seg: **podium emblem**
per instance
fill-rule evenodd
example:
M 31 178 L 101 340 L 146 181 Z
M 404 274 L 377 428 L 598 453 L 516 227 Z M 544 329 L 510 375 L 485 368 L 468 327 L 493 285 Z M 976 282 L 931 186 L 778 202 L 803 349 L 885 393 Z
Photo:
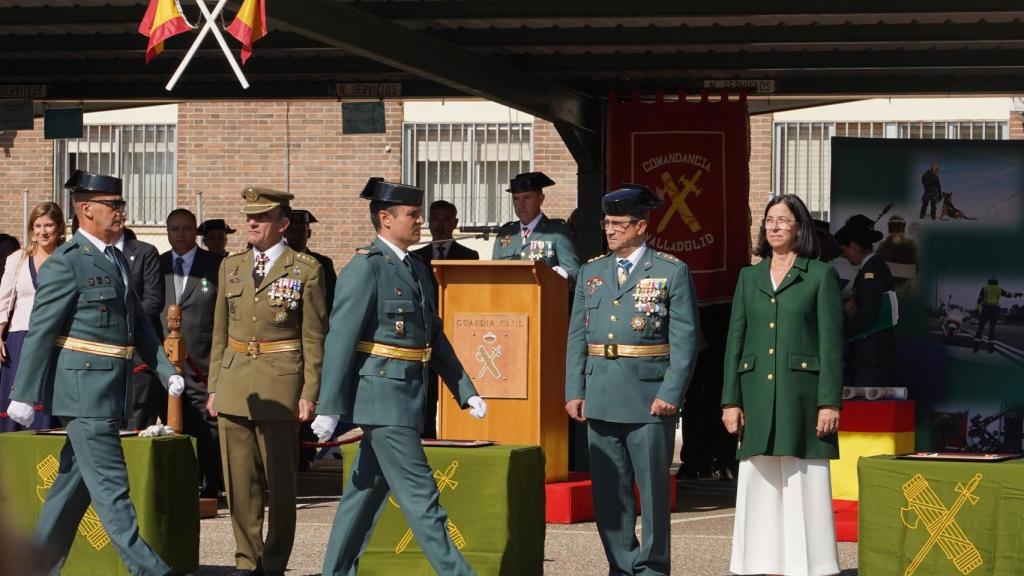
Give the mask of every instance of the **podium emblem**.
M 905 571 L 904 576 L 912 576 L 928 554 L 937 544 L 959 572 L 966 575 L 982 565 L 983 561 L 979 552 L 955 520 L 965 503 L 977 504 L 979 497 L 973 494 L 982 479 L 982 474 L 976 473 L 967 484 L 957 483 L 955 490 L 960 494 L 953 505 L 947 508 L 922 475 L 917 474 L 903 486 L 903 492 L 909 506 L 901 509 L 901 520 L 907 528 L 916 529 L 922 519 L 929 537 Z
M 455 351 L 481 396 L 487 398 L 527 398 L 528 314 L 456 314 L 451 339 Z
M 78 527 L 79 532 L 95 550 L 101 550 L 110 543 L 110 539 L 103 526 L 92 504 L 90 503 Z M 52 455 L 48 455 L 37 464 L 36 468 L 42 484 L 36 487 L 37 496 L 41 502 L 45 502 L 47 493 L 55 481 L 59 470 L 59 461 Z

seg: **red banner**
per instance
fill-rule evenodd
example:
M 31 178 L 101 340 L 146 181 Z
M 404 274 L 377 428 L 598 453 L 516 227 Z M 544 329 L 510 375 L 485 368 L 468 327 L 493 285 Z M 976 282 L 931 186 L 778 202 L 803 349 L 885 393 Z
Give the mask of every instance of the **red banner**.
M 609 185 L 613 190 L 623 183 L 643 184 L 656 192 L 665 202 L 652 216 L 648 229 L 650 247 L 675 255 L 687 264 L 693 276 L 698 298 L 702 304 L 731 300 L 740 268 L 749 264 L 749 137 L 746 101 L 696 102 L 620 102 L 613 96 L 610 103 L 609 158 Z

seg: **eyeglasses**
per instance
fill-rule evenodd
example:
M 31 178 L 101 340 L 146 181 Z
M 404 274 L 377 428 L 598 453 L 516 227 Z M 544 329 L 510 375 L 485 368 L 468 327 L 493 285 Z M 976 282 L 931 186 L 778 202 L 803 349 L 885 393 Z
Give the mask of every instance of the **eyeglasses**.
M 636 224 L 639 220 L 635 219 L 631 219 L 624 221 L 613 221 L 604 219 L 598 222 L 602 230 L 606 230 L 610 229 L 617 232 L 623 232 L 630 226 Z
M 89 200 L 89 202 L 102 204 L 114 211 L 121 211 L 125 210 L 127 204 L 125 200 L 108 200 L 92 199 L 94 200 Z
M 762 223 L 766 229 L 770 229 L 777 228 L 781 230 L 791 230 L 795 225 L 794 221 L 788 218 L 765 218 Z

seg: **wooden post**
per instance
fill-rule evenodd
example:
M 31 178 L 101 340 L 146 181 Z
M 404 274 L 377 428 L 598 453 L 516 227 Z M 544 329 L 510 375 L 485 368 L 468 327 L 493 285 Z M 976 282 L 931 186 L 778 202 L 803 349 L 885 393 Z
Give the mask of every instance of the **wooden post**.
M 175 304 L 168 306 L 167 314 L 168 334 L 164 341 L 164 350 L 169 360 L 175 367 L 179 375 L 184 373 L 181 363 L 186 359 L 187 354 L 184 342 L 180 334 L 181 320 L 181 307 Z M 167 413 L 167 421 L 166 425 L 173 429 L 175 433 L 181 434 L 183 429 L 181 397 L 168 396 Z

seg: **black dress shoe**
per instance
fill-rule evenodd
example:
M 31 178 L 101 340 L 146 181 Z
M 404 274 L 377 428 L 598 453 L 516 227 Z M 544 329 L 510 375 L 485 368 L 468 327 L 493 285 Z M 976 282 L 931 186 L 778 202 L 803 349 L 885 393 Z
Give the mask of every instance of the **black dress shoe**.
M 258 576 L 264 573 L 256 570 L 246 569 L 238 569 L 234 571 L 227 574 L 226 576 Z

